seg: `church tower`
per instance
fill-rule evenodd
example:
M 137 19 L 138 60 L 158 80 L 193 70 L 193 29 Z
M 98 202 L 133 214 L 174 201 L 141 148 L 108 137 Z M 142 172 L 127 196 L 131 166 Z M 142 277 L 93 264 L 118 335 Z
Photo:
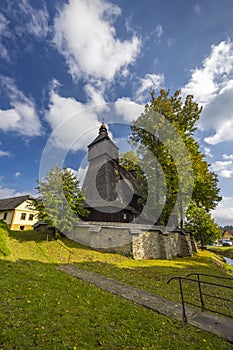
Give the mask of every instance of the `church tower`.
M 84 219 L 90 221 L 133 222 L 134 217 L 139 214 L 138 195 L 138 187 L 135 178 L 119 164 L 119 159 L 118 148 L 110 138 L 108 134 L 107 128 L 103 122 L 99 129 L 99 134 L 88 147 L 88 157 L 89 165 L 82 189 L 82 192 L 85 198 L 85 205 L 84 207 L 90 211 L 88 218 Z

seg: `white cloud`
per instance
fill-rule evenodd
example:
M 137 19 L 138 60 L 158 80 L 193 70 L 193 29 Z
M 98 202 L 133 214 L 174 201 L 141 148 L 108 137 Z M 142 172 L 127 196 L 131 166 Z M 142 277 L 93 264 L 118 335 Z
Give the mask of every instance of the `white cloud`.
M 138 82 L 134 85 L 137 85 L 137 89 L 135 93 L 135 97 L 137 102 L 146 102 L 150 99 L 149 96 L 149 92 L 154 89 L 155 90 L 159 90 L 164 82 L 164 75 L 162 74 L 148 74 L 150 73 L 146 74 L 144 78 L 138 78 Z
M 228 160 L 224 161 L 216 161 L 211 165 L 211 169 L 215 172 L 220 176 L 224 178 L 228 178 L 232 177 L 233 173 L 233 161 L 231 160 Z
M 181 90 L 184 95 L 190 94 L 194 95 L 195 99 L 201 104 L 205 105 L 211 101 L 226 85 L 228 83 L 229 77 L 232 72 L 233 68 L 233 43 L 229 40 L 227 41 L 223 41 L 216 45 L 211 45 L 211 52 L 209 56 L 203 60 L 202 64 L 202 68 L 197 68 L 192 71 L 192 75 L 190 80 L 186 86 Z
M 89 164 L 89 162 L 88 164 L 86 160 L 85 159 L 85 163 L 81 164 L 81 165 L 78 169 L 78 171 L 76 173 L 77 178 L 80 180 L 80 187 L 82 187 L 84 180 L 86 176 L 87 171 Z
M 12 79 L 8 77 L 0 75 L 0 84 L 3 90 L 7 95 L 10 100 L 10 105 L 12 108 L 5 110 L 0 110 L 0 129 L 4 131 L 15 131 L 22 135 L 33 136 L 37 136 L 41 134 L 41 126 L 39 118 L 37 114 L 35 106 L 33 101 L 24 95 L 17 87 Z
M 120 98 L 115 102 L 114 107 L 116 114 L 117 114 L 117 118 L 121 117 L 125 122 L 129 123 L 136 119 L 143 113 L 145 108 L 144 105 L 142 105 L 130 100 L 128 97 L 122 97 L 124 98 Z
M 86 149 L 86 147 L 96 136 L 96 131 L 100 125 L 99 116 L 97 111 L 101 112 L 106 109 L 106 105 L 102 105 L 99 107 L 94 107 L 92 102 L 85 104 L 82 103 L 73 98 L 69 98 L 58 95 L 60 94 L 53 88 L 50 93 L 50 101 L 47 112 L 45 110 L 45 116 L 53 132 L 52 139 L 53 144 L 60 148 L 68 150 Z M 94 92 L 92 91 L 92 96 L 89 98 L 93 97 Z
M 216 144 L 225 141 L 229 141 L 233 140 L 233 136 L 232 132 L 233 126 L 233 102 L 232 98 L 233 90 L 233 79 L 231 79 L 227 82 L 224 82 L 226 86 L 219 91 L 219 92 L 205 108 L 203 112 L 201 120 L 199 124 L 201 130 L 210 129 L 214 129 L 216 133 L 212 136 L 207 137 L 203 140 L 209 144 L 215 145 Z
M 101 0 L 92 1 L 90 0 L 70 0 L 60 11 L 54 22 L 55 35 L 54 36 L 54 42 L 59 52 L 65 57 L 70 73 L 74 79 L 78 79 L 83 76 L 86 78 L 91 77 L 111 81 L 117 73 L 127 74 L 127 69 L 128 65 L 134 62 L 140 50 L 140 39 L 134 34 L 131 39 L 122 41 L 116 37 L 116 32 L 113 24 L 116 17 L 120 15 L 121 11 L 119 7 L 107 1 Z
M 233 42 L 229 40 L 220 42 L 218 45 L 212 45 L 210 55 L 202 62 L 202 68 L 196 68 L 192 73 L 191 79 L 188 83 L 182 90 L 182 95 L 192 94 L 199 104 L 203 105 L 204 107 L 198 126 L 201 131 L 212 130 L 214 134 L 205 138 L 204 141 L 209 144 L 214 145 L 226 141 L 233 141 L 233 135 L 232 131 L 233 127 L 233 101 L 232 97 L 233 91 Z
M 4 15 L 0 13 L 0 57 L 8 61 L 9 61 L 9 53 L 6 47 L 3 42 L 4 37 L 9 37 L 8 22 Z
M 104 91 L 105 87 L 103 83 L 100 81 L 93 82 L 95 81 L 91 82 L 93 83 L 89 83 L 84 86 L 84 91 L 86 92 L 87 98 L 89 103 L 94 106 L 94 105 L 98 106 L 99 105 L 106 105 L 106 102 L 104 98 Z
M 15 176 L 17 179 L 20 175 L 21 177 L 21 172 L 17 172 L 16 171 Z
M 223 159 L 229 160 L 227 159 L 233 160 L 233 154 L 228 154 L 230 155 L 224 154 L 223 155 Z
M 233 197 L 223 197 L 222 201 L 219 203 L 216 209 L 212 211 L 212 214 L 214 218 L 217 223 L 224 226 L 229 224 L 232 225 L 233 223 Z
M 21 192 L 14 190 L 16 189 L 10 188 L 9 187 L 2 185 L 4 184 L 0 184 L 0 197 L 1 199 L 10 197 L 14 197 L 24 195 L 30 194 L 27 192 Z M 2 180 L 1 177 L 0 180 Z
M 27 0 L 21 0 L 18 4 L 19 7 L 21 20 L 23 19 L 24 21 L 24 26 L 19 30 L 23 31 L 27 30 L 29 34 L 33 35 L 34 36 L 39 39 L 42 38 L 42 39 L 46 37 L 49 30 L 48 22 L 49 16 L 47 10 L 45 6 L 42 8 L 38 9 L 31 6 L 29 1 Z
M 99 127 L 104 117 L 105 124 L 109 123 L 122 122 L 129 123 L 133 120 L 138 118 L 144 110 L 144 105 L 139 104 L 125 97 L 119 99 L 113 103 L 106 103 L 102 93 L 102 85 L 98 86 L 86 85 L 85 89 L 88 95 L 87 98 L 87 103 L 82 103 L 73 98 L 61 96 L 58 91 L 59 82 L 55 81 L 51 84 L 50 99 L 48 108 L 45 112 L 45 117 L 51 128 L 52 132 L 50 139 L 53 145 L 61 149 L 69 151 L 71 150 L 75 151 L 79 149 L 86 150 L 87 145 L 97 136 Z M 109 132 L 109 136 L 111 137 L 111 132 Z
M 4 151 L 0 150 L 0 157 L 6 156 L 10 156 L 10 152 L 6 151 Z
M 209 157 L 212 158 L 213 156 L 212 152 L 211 152 L 210 148 L 206 147 L 204 147 L 204 154 Z
M 162 37 L 163 32 L 163 28 L 161 24 L 159 24 L 156 26 L 155 33 L 157 38 L 160 39 L 161 35 Z

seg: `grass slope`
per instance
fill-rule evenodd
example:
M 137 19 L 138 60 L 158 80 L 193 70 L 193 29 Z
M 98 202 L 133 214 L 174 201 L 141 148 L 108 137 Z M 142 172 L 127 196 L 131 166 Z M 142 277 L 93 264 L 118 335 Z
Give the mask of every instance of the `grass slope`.
M 233 246 L 229 247 L 215 246 L 208 246 L 208 250 L 215 252 L 221 255 L 226 257 L 231 258 L 233 259 Z
M 10 254 L 10 252 L 8 248 L 7 243 L 8 232 L 6 224 L 1 221 L 0 222 L 0 255 L 2 255 L 6 256 Z
M 6 241 L 11 253 L 8 257 L 0 256 L 0 300 L 1 304 L 0 323 L 0 349 L 8 350 L 15 349 L 47 349 L 70 349 L 91 350 L 98 349 L 119 350 L 128 349 L 132 350 L 167 349 L 205 349 L 232 350 L 232 345 L 222 339 L 191 326 L 182 327 L 180 322 L 177 322 L 116 296 L 60 272 L 56 268 L 56 264 L 67 261 L 69 253 L 65 248 L 61 249 L 57 242 L 46 242 L 45 237 L 37 233 L 11 231 Z M 66 239 L 63 244 L 73 252 L 72 261 L 82 267 L 122 281 L 173 299 L 177 298 L 176 284 L 167 286 L 166 281 L 172 276 L 178 274 L 184 275 L 192 270 L 198 270 L 221 274 L 225 273 L 214 254 L 207 252 L 190 259 L 175 259 L 171 261 L 156 260 L 152 261 L 136 261 L 114 254 L 105 254 L 86 249 Z

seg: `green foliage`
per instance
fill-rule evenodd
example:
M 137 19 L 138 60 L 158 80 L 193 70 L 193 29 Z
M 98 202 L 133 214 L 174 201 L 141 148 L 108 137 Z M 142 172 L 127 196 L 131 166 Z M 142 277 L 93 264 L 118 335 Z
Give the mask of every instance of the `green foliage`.
M 148 189 L 146 177 L 141 167 L 141 163 L 140 159 L 137 155 L 133 150 L 132 150 L 120 155 L 119 161 L 122 166 L 128 171 L 132 174 L 137 181 L 139 188 L 139 193 L 141 194 L 142 198 L 142 204 L 144 204 L 146 200 L 147 196 L 147 191 Z
M 194 184 L 192 200 L 199 207 L 205 208 L 208 212 L 216 207 L 218 203 L 222 199 L 219 195 L 220 189 L 217 187 L 218 181 L 217 175 L 209 169 L 209 165 L 205 159 L 204 160 L 204 155 L 200 152 L 198 143 L 191 138 L 186 144 L 191 156 L 195 180 Z
M 58 165 L 55 168 L 50 170 L 47 174 L 44 181 L 38 181 L 37 189 L 40 194 L 39 198 L 36 198 L 33 203 L 33 208 L 38 211 L 38 219 L 46 222 L 50 226 L 54 227 L 60 231 L 65 233 L 67 230 L 71 230 L 77 223 L 80 216 L 84 216 L 88 214 L 88 211 L 83 208 L 83 203 L 84 199 L 79 186 L 79 179 L 68 169 L 61 169 Z
M 162 89 L 159 95 L 155 96 L 154 92 L 151 93 L 152 98 L 150 103 L 145 106 L 145 111 L 137 120 L 133 121 L 131 127 L 132 131 L 131 142 L 145 167 L 151 170 L 149 176 L 147 173 L 147 179 L 152 185 L 155 195 L 154 206 L 164 207 L 157 223 L 166 225 L 172 212 L 179 216 L 180 225 L 182 226 L 184 214 L 188 207 L 190 200 L 189 186 L 191 176 L 193 179 L 193 190 L 191 203 L 193 203 L 197 206 L 204 209 L 208 212 L 216 207 L 221 198 L 219 194 L 220 189 L 217 186 L 218 180 L 216 174 L 210 171 L 209 166 L 200 150 L 198 145 L 193 136 L 196 129 L 196 123 L 200 117 L 202 109 L 198 105 L 193 99 L 191 95 L 186 96 L 185 101 L 182 103 L 181 93 L 178 89 L 173 96 L 169 96 L 170 92 Z M 164 120 L 165 118 L 176 131 L 182 141 L 188 155 L 185 159 L 184 153 L 174 136 L 168 129 Z M 152 158 L 158 159 L 157 164 Z M 178 205 L 175 207 L 176 202 L 179 201 Z M 158 113 L 161 117 L 159 120 Z
M 2 221 L 0 221 L 0 254 L 5 255 L 3 256 L 8 256 L 10 253 L 10 249 L 9 251 L 7 243 L 8 231 L 7 224 Z
M 221 232 L 222 232 L 219 226 L 215 223 L 213 218 L 212 218 L 210 213 L 206 212 L 205 208 L 201 208 L 194 204 L 191 204 L 186 214 L 187 218 L 186 227 L 189 230 L 193 233 L 197 242 L 201 242 L 202 247 L 207 244 L 214 243 L 217 239 L 221 237 Z

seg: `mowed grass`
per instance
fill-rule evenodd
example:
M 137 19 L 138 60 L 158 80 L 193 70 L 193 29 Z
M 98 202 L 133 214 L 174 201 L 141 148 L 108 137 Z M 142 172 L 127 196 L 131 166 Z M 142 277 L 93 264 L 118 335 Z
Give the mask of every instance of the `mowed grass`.
M 56 242 L 47 242 L 44 235 L 33 232 L 13 232 L 9 233 L 7 241 L 10 256 L 0 255 L 0 299 L 1 303 L 0 324 L 0 349 L 8 350 L 15 349 L 81 349 L 105 349 L 114 350 L 133 349 L 137 350 L 160 349 L 219 349 L 232 350 L 232 345 L 224 340 L 189 325 L 182 327 L 181 323 L 168 318 L 93 286 L 60 272 L 56 268 L 57 264 L 66 263 L 69 255 L 68 251 Z M 195 270 L 212 272 L 225 275 L 222 263 L 213 253 L 205 252 L 192 258 L 176 259 L 169 261 L 155 260 L 137 261 L 115 254 L 104 254 L 80 246 L 69 240 L 63 240 L 62 244 L 72 251 L 72 262 L 82 267 L 122 281 L 127 284 L 136 286 L 173 299 L 177 298 L 176 282 L 168 286 L 166 282 L 172 276 L 179 274 L 183 275 Z
M 215 252 L 229 258 L 232 258 L 233 260 L 233 246 L 228 247 L 216 246 L 208 246 L 208 250 Z

